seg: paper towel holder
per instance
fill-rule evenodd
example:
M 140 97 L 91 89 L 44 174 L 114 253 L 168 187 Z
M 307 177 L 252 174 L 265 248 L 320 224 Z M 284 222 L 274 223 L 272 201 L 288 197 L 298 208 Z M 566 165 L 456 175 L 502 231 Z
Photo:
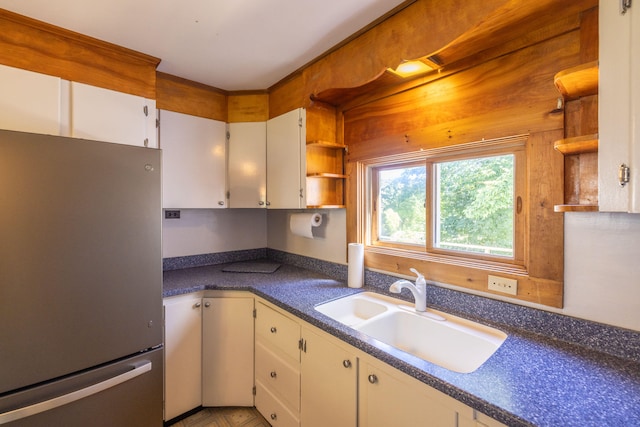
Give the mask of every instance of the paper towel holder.
M 326 224 L 325 215 L 319 212 L 302 211 L 300 212 L 294 212 L 289 215 L 289 228 L 290 232 L 296 235 L 311 239 L 318 238 L 324 238 L 326 235 Z

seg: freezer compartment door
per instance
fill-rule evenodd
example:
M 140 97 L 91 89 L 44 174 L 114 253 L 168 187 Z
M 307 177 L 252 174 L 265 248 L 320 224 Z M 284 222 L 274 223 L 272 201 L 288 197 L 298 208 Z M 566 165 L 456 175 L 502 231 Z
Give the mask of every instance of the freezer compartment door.
M 162 347 L 149 352 L 54 382 L 29 389 L 0 398 L 0 424 L 12 427 L 52 426 L 110 426 L 133 427 L 162 426 Z
M 162 279 L 160 178 L 161 154 L 159 150 L 90 141 L 6 131 L 0 131 L 0 341 L 0 393 L 9 392 L 115 360 L 161 344 L 162 340 Z

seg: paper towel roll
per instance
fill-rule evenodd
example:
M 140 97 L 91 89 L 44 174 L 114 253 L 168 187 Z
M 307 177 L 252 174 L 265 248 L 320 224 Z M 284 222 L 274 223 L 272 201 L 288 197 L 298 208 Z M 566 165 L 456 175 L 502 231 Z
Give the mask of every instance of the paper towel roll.
M 348 243 L 348 287 L 355 288 L 359 288 L 363 286 L 364 278 L 364 246 L 360 243 Z
M 321 225 L 322 223 L 322 215 L 318 213 L 295 213 L 290 215 L 290 229 L 292 233 L 301 236 L 308 238 L 313 238 L 312 229 Z

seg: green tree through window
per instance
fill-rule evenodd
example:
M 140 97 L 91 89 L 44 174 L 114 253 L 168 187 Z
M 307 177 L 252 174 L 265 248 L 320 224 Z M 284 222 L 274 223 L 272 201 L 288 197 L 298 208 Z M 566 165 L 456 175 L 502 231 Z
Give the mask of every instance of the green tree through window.
M 426 236 L 426 214 L 425 210 L 426 194 L 426 166 L 406 167 L 380 170 L 379 174 L 380 190 L 380 227 L 379 240 L 424 245 Z
M 442 248 L 504 256 L 513 256 L 514 226 L 514 155 L 503 156 L 478 158 L 436 164 L 438 200 L 436 218 L 436 235 L 434 246 Z
M 378 241 L 383 242 L 426 246 L 427 235 L 433 234 L 433 247 L 443 249 L 501 256 L 513 257 L 514 239 L 514 179 L 515 157 L 512 154 L 433 163 L 435 201 L 433 233 L 427 233 L 427 170 L 426 163 L 388 166 L 376 168 L 378 183 Z

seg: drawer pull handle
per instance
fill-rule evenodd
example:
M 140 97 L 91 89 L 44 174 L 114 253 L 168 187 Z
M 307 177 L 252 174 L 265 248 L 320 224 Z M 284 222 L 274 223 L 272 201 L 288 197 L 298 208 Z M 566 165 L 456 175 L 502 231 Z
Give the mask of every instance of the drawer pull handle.
M 271 327 L 270 330 L 271 333 L 276 333 L 277 331 L 276 327 Z
M 271 412 L 270 417 L 272 420 L 276 420 L 277 419 L 277 415 L 276 413 L 272 413 Z
M 270 377 L 272 378 L 276 378 L 277 376 L 277 375 L 276 371 L 271 371 L 270 373 Z
M 352 364 L 350 360 L 346 359 L 344 359 L 342 365 L 343 363 L 344 368 L 351 368 Z
M 368 377 L 368 381 L 372 384 L 376 384 L 378 381 L 378 379 L 376 375 L 374 374 L 370 374 Z

